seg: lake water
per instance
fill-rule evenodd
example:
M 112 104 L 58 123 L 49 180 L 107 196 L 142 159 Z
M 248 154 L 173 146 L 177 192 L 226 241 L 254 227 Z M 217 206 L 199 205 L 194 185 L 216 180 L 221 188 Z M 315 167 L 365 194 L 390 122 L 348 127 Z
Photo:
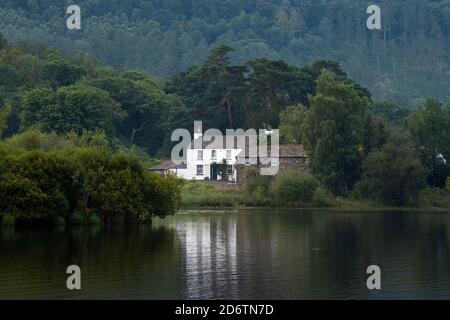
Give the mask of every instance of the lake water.
M 429 298 L 450 299 L 450 214 L 423 212 L 348 212 L 288 210 L 258 210 L 194 211 L 181 212 L 163 223 L 157 220 L 152 226 L 128 226 L 22 229 L 0 229 L 0 298 L 85 299 L 292 299 L 393 299 Z M 73 264 L 81 266 L 82 290 L 74 292 L 66 289 L 66 268 Z M 372 292 L 366 288 L 366 270 L 369 265 L 380 265 L 382 290 Z

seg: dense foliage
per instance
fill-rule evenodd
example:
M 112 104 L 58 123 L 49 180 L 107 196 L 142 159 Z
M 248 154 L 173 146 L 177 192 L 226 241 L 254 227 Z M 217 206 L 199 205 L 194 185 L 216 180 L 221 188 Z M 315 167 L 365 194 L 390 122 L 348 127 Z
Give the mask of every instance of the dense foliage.
M 53 49 L 27 42 L 22 42 L 15 46 L 5 44 L 0 52 L 0 136 L 7 137 L 21 130 L 38 127 L 42 132 L 64 134 L 72 132 L 80 134 L 84 131 L 101 131 L 107 134 L 108 139 L 124 146 L 136 145 L 144 150 L 153 154 L 161 148 L 171 128 L 171 115 L 183 108 L 179 98 L 165 93 L 163 82 L 142 72 L 119 70 L 104 66 L 87 55 L 78 53 L 65 57 Z
M 122 1 L 100 0 L 30 0 L 24 1 L 0 0 L 0 29 L 10 41 L 23 38 L 38 39 L 68 52 L 80 50 L 89 52 L 109 64 L 143 69 L 159 76 L 167 77 L 175 73 L 184 71 L 206 58 L 211 48 L 224 43 L 237 49 L 232 58 L 237 63 L 264 57 L 275 60 L 282 59 L 293 65 L 302 66 L 320 59 L 336 59 L 352 77 L 370 89 L 376 97 L 401 103 L 413 104 L 430 96 L 443 100 L 447 100 L 450 81 L 449 57 L 450 5 L 449 0 L 381 0 L 376 2 L 363 0 L 207 0 L 134 0 Z M 65 6 L 76 3 L 82 9 L 82 30 L 70 32 L 65 26 Z M 381 7 L 382 19 L 382 30 L 371 31 L 366 28 L 367 6 L 377 4 Z
M 64 218 L 68 223 L 80 218 L 87 222 L 93 215 L 103 220 L 147 221 L 153 216 L 163 217 L 174 212 L 179 202 L 179 183 L 176 178 L 151 174 L 136 157 L 122 153 L 113 153 L 104 148 L 87 144 L 82 147 L 74 147 L 75 143 L 80 143 L 83 138 L 61 137 L 43 134 L 35 131 L 30 131 L 0 143 L 0 215 L 13 217 L 20 222 L 44 222 L 53 221 L 57 218 Z
M 99 130 L 107 134 L 108 138 L 126 146 L 135 145 L 152 154 L 159 152 L 167 154 L 170 146 L 170 133 L 177 128 L 191 128 L 195 120 L 203 120 L 205 128 L 261 128 L 265 125 L 277 127 L 280 121 L 280 113 L 288 106 L 298 104 L 309 105 L 308 95 L 315 95 L 317 79 L 324 68 L 335 74 L 336 79 L 354 87 L 361 96 L 370 97 L 370 93 L 348 77 L 336 62 L 321 60 L 299 69 L 280 60 L 256 59 L 237 66 L 229 58 L 234 49 L 225 45 L 214 48 L 202 64 L 191 68 L 186 72 L 174 75 L 167 84 L 142 72 L 117 69 L 106 67 L 85 54 L 77 53 L 66 58 L 54 50 L 25 41 L 15 45 L 5 45 L 0 52 L 0 68 L 5 69 L 0 75 L 0 105 L 5 105 L 0 114 L 0 129 L 5 137 L 30 127 L 37 128 L 45 132 L 67 133 Z
M 378 150 L 374 150 L 369 153 L 364 164 L 364 174 L 362 180 L 356 184 L 356 189 L 358 194 L 364 197 L 393 205 L 403 205 L 408 204 L 413 206 L 416 202 L 416 197 L 421 189 L 425 186 L 425 173 L 420 161 L 411 145 L 404 137 L 394 135 L 391 139 Z
M 309 106 L 297 105 L 285 108 L 280 116 L 283 141 L 289 143 L 303 143 L 310 158 L 312 172 L 330 192 L 343 196 L 354 195 L 361 199 L 367 199 L 390 205 L 424 205 L 448 207 L 448 201 L 439 198 L 449 198 L 450 194 L 443 189 L 450 174 L 450 156 L 448 152 L 450 133 L 450 103 L 445 105 L 434 99 L 427 100 L 425 104 L 412 112 L 406 112 L 394 105 L 378 101 L 372 102 L 353 84 L 340 80 L 328 70 L 323 70 L 317 82 L 316 94 L 310 97 Z M 428 186 L 429 192 L 420 192 Z
M 295 171 L 293 172 L 286 172 L 279 175 L 276 180 L 272 188 L 275 196 L 279 202 L 293 202 L 300 203 L 304 205 L 310 203 L 312 200 L 316 189 L 320 187 L 319 182 L 312 176 L 308 174 L 301 174 Z
M 446 179 L 450 174 L 450 106 L 446 107 L 438 101 L 429 99 L 423 108 L 420 108 L 409 116 L 407 120 L 407 126 L 412 136 L 415 143 L 415 148 L 428 174 L 427 181 L 431 186 L 444 187 Z
M 351 188 L 358 178 L 362 161 L 361 147 L 363 142 L 367 103 L 367 99 L 360 96 L 353 85 L 337 81 L 330 72 L 324 70 L 317 82 L 317 94 L 311 98 L 311 106 L 306 115 L 303 127 L 304 144 L 310 156 L 313 171 L 330 190 L 344 195 Z
M 323 69 L 330 70 L 338 80 L 353 87 L 361 96 L 370 97 L 370 93 L 348 77 L 338 64 L 334 61 L 320 60 L 302 68 L 298 68 L 280 60 L 257 59 L 248 61 L 241 65 L 232 64 L 230 60 L 230 54 L 234 49 L 225 45 L 213 49 L 211 53 L 201 65 L 192 67 L 187 71 L 173 76 L 167 85 L 166 92 L 180 96 L 186 108 L 177 118 L 184 119 L 183 124 L 188 127 L 192 126 L 193 120 L 202 119 L 206 128 L 261 128 L 265 126 L 278 127 L 280 120 L 280 113 L 288 106 L 298 104 L 309 105 L 309 95 L 314 95 L 316 91 L 316 82 Z
M 152 214 L 163 215 L 174 210 L 178 201 L 176 181 L 147 174 L 140 160 L 149 161 L 150 156 L 168 154 L 170 134 L 173 128 L 191 128 L 194 120 L 203 120 L 205 128 L 243 128 L 280 127 L 282 142 L 303 144 L 308 155 L 313 176 L 281 176 L 273 180 L 255 176 L 250 179 L 247 188 L 250 202 L 257 204 L 273 203 L 270 197 L 286 202 L 328 205 L 330 196 L 355 197 L 390 205 L 418 205 L 447 206 L 450 165 L 450 105 L 430 98 L 413 111 L 390 102 L 373 100 L 369 91 L 350 78 L 335 61 L 320 60 L 300 68 L 281 60 L 255 59 L 238 64 L 232 62 L 233 48 L 223 45 L 214 48 L 202 63 L 174 76 L 167 82 L 142 72 L 106 67 L 88 55 L 80 53 L 64 56 L 55 50 L 25 41 L 13 46 L 0 37 L 0 138 L 7 139 L 0 151 L 2 181 L 0 185 L 2 201 L 0 212 L 23 219 L 51 219 L 60 214 L 83 219 L 91 216 L 90 211 L 105 217 L 137 215 L 143 219 Z M 210 203 L 221 203 L 220 192 L 205 195 Z M 238 192 L 223 203 L 244 202 Z M 124 157 L 123 152 L 135 154 L 135 158 Z M 5 201 L 13 194 L 17 195 L 12 201 Z M 315 189 L 312 197 L 307 188 Z M 310 183 L 317 180 L 317 188 Z

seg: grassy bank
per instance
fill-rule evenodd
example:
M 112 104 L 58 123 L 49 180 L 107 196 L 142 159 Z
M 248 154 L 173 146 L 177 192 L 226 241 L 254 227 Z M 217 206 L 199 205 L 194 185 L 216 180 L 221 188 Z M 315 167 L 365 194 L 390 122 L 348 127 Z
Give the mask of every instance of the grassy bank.
M 184 208 L 211 207 L 231 207 L 246 206 L 246 195 L 240 190 L 229 189 L 200 182 L 187 182 L 183 187 L 181 193 L 181 207 Z
M 272 188 L 264 190 L 264 183 L 260 183 L 257 188 L 252 190 L 251 186 L 244 186 L 234 189 L 227 188 L 219 185 L 197 181 L 184 183 L 181 193 L 181 209 L 200 208 L 234 208 L 257 207 L 296 208 L 321 209 L 323 208 L 345 210 L 363 210 L 367 211 L 374 210 L 425 210 L 450 211 L 450 206 L 448 202 L 432 202 L 421 199 L 415 206 L 399 207 L 384 204 L 380 202 L 369 200 L 357 199 L 353 197 L 344 198 L 335 196 L 318 187 L 305 199 L 293 201 L 280 198 Z
M 248 193 L 244 188 L 236 189 L 231 189 L 196 181 L 197 182 L 187 182 L 183 187 L 181 193 L 181 207 L 186 209 L 189 208 L 202 208 L 219 207 L 223 208 L 240 207 L 294 207 L 317 208 L 344 208 L 351 209 L 372 208 L 381 207 L 375 203 L 358 201 L 334 197 L 328 194 L 323 194 L 320 200 L 316 199 L 316 202 L 307 203 L 297 202 L 288 202 L 282 203 L 276 199 L 269 199 L 265 197 L 259 197 Z

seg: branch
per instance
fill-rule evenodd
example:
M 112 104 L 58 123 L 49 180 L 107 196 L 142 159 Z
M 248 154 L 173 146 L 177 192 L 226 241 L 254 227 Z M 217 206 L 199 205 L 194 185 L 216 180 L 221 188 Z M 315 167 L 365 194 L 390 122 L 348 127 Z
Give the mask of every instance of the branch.
M 147 122 L 147 120 L 138 128 L 134 128 L 130 139 L 130 142 L 133 143 L 134 139 L 136 133 L 143 130 Z

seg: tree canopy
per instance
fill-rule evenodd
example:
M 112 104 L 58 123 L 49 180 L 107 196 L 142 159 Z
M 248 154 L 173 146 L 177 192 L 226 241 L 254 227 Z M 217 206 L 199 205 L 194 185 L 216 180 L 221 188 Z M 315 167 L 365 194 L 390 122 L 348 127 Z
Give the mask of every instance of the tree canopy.
M 66 57 L 58 51 L 27 41 L 22 41 L 16 45 L 6 45 L 0 52 L 0 133 L 7 136 L 29 128 L 37 128 L 47 133 L 54 132 L 61 134 L 72 132 L 80 134 L 86 131 L 103 131 L 111 141 L 115 141 L 127 147 L 135 145 L 152 154 L 156 153 L 163 145 L 172 129 L 172 119 L 175 112 L 181 112 L 183 105 L 179 97 L 166 93 L 164 81 L 140 71 L 129 70 L 107 67 L 87 54 L 78 52 Z
M 360 96 L 354 85 L 336 80 L 331 72 L 323 70 L 317 82 L 317 94 L 311 98 L 311 107 L 307 113 L 303 129 L 303 133 L 305 146 L 310 156 L 313 171 L 327 187 L 338 193 L 344 194 L 348 192 L 359 178 L 363 157 L 362 151 L 363 149 L 364 123 L 366 116 L 368 102 L 366 97 Z

